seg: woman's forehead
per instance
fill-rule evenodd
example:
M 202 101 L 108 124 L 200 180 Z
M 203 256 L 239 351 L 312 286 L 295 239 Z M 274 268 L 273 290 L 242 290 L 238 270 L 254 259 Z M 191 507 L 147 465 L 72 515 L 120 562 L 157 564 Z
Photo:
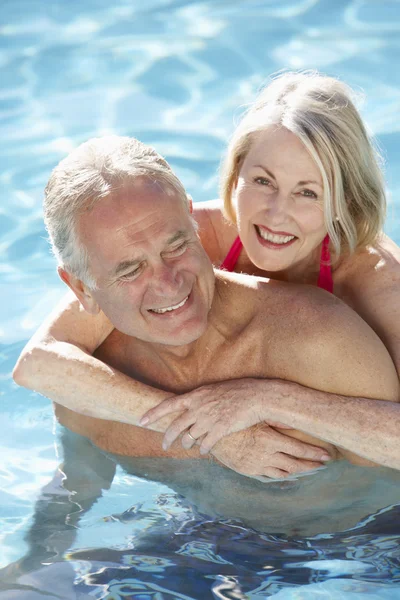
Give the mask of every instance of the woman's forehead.
M 285 128 L 275 128 L 266 129 L 255 136 L 244 161 L 247 167 L 258 166 L 263 167 L 268 169 L 283 170 L 298 174 L 303 180 L 315 180 L 317 183 L 322 184 L 322 180 L 319 168 L 303 143 L 295 134 Z

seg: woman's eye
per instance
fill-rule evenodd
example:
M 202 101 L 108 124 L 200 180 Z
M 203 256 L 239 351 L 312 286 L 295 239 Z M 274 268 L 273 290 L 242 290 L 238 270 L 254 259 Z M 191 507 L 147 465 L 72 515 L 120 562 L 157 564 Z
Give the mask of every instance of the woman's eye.
M 267 186 L 271 185 L 271 181 L 268 179 L 264 177 L 260 176 L 254 178 L 254 182 L 259 184 Z
M 318 197 L 316 193 L 313 191 L 309 189 L 304 189 L 302 192 L 303 195 L 310 198 L 316 198 Z

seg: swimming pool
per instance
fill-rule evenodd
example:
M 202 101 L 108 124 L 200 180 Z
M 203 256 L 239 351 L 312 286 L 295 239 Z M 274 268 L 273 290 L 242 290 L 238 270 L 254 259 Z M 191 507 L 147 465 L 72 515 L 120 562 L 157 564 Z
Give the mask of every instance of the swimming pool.
M 47 248 L 41 213 L 42 191 L 52 167 L 74 146 L 91 136 L 110 132 L 135 135 L 164 153 L 196 201 L 216 197 L 218 162 L 241 106 L 250 100 L 267 75 L 282 68 L 318 68 L 366 91 L 363 113 L 371 129 L 377 134 L 387 161 L 387 175 L 390 203 L 386 231 L 400 244 L 399 206 L 400 178 L 400 75 L 396 67 L 400 54 L 400 5 L 399 1 L 327 0 L 236 1 L 140 0 L 80 0 L 44 2 L 33 0 L 3 0 L 1 8 L 0 67 L 1 199 L 0 212 L 2 318 L 0 323 L 2 416 L 1 423 L 1 567 L 21 558 L 30 548 L 24 537 L 29 530 L 34 557 L 23 563 L 27 574 L 19 582 L 20 589 L 0 589 L 0 599 L 73 598 L 140 598 L 285 598 L 400 598 L 399 508 L 385 508 L 400 501 L 399 480 L 383 469 L 372 477 L 363 470 L 335 465 L 322 473 L 316 488 L 304 481 L 272 484 L 268 489 L 207 463 L 184 465 L 157 460 L 135 461 L 114 470 L 114 463 L 75 437 L 65 439 L 66 463 L 77 460 L 84 484 L 79 493 L 69 497 L 52 477 L 61 459 L 55 452 L 63 433 L 53 429 L 52 407 L 46 399 L 16 387 L 11 380 L 11 369 L 25 341 L 64 291 Z M 333 510 L 325 510 L 332 487 L 341 495 Z

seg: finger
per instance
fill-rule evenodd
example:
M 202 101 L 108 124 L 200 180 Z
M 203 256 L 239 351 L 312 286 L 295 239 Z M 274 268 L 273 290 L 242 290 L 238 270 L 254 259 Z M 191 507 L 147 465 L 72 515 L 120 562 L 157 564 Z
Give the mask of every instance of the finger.
M 274 466 L 286 471 L 291 474 L 294 474 L 311 471 L 323 467 L 323 463 L 315 461 L 311 461 L 296 459 L 283 453 L 277 453 L 274 457 Z
M 193 426 L 192 428 L 184 433 L 181 441 L 183 448 L 187 449 L 191 449 L 197 442 L 197 438 L 192 434 Z
M 293 427 L 292 426 L 288 426 L 282 423 L 274 421 L 266 420 L 265 421 L 265 422 L 268 426 L 280 429 L 293 429 Z
M 174 396 L 176 397 L 166 399 L 156 406 L 146 412 L 140 420 L 139 423 L 140 426 L 145 426 L 150 424 L 154 422 L 168 414 L 173 412 L 185 410 L 187 407 L 187 397 L 179 396 Z
M 286 479 L 289 475 L 290 474 L 286 471 L 278 468 L 272 467 L 268 467 L 263 474 L 265 476 L 274 479 Z
M 162 446 L 164 450 L 168 450 L 172 444 L 179 436 L 182 433 L 189 428 L 193 424 L 195 419 L 194 415 L 187 411 L 185 413 L 173 421 L 166 431 L 163 439 Z
M 331 457 L 326 449 L 311 445 L 289 437 L 285 436 L 288 439 L 286 448 L 282 448 L 282 452 L 293 457 L 297 458 L 310 460 L 315 461 L 326 461 L 331 460 Z
M 204 455 L 210 452 L 217 442 L 221 440 L 226 434 L 226 432 L 222 426 L 215 426 L 211 431 L 205 434 L 202 441 L 200 445 L 200 454 Z

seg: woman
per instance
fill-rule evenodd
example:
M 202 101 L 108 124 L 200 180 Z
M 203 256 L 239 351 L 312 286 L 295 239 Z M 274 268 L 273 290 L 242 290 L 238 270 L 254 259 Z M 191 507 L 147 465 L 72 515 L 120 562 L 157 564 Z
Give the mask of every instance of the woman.
M 376 154 L 350 97 L 350 90 L 337 80 L 316 74 L 289 74 L 276 78 L 262 93 L 244 117 L 233 136 L 223 168 L 221 190 L 224 208 L 218 201 L 194 205 L 194 216 L 198 223 L 201 240 L 212 261 L 226 269 L 318 286 L 338 296 L 358 312 L 383 340 L 399 372 L 400 368 L 400 325 L 396 315 L 396 295 L 400 281 L 399 248 L 381 233 L 385 212 L 384 186 Z M 98 417 L 130 422 L 129 407 L 135 393 L 148 395 L 154 392 L 155 401 L 160 400 L 160 390 L 154 390 L 113 371 L 107 384 L 108 367 L 90 355 L 111 332 L 112 326 L 102 314 L 93 317 L 80 311 L 77 301 L 68 300 L 35 335 L 22 354 L 14 375 L 18 383 L 35 389 L 76 411 Z M 234 407 L 236 398 L 242 398 L 241 381 L 207 386 L 207 398 L 229 395 Z M 188 394 L 185 407 L 198 406 L 198 396 Z M 77 377 L 63 378 L 72 365 Z M 184 435 L 184 442 L 188 447 L 192 442 Z M 248 381 L 244 388 L 249 398 Z M 171 410 L 168 402 L 162 410 Z

